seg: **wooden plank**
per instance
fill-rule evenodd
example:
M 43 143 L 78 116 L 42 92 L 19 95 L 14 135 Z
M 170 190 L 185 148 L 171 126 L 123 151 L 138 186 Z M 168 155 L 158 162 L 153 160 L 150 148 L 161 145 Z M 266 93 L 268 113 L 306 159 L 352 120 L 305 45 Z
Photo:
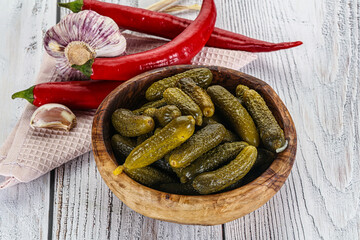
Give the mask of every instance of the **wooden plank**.
M 6 138 L 15 125 L 21 114 L 26 102 L 19 100 L 15 101 L 11 99 L 11 94 L 15 92 L 26 88 L 32 85 L 39 70 L 41 62 L 43 50 L 42 43 L 42 37 L 47 28 L 51 25 L 55 23 L 55 14 L 56 8 L 50 1 L 42 0 L 16 1 L 8 0 L 0 1 L 0 30 L 2 34 L 0 41 L 0 87 L 1 91 L 0 98 L 3 107 L 0 108 L 0 144 L 3 144 Z M 0 239 L 46 239 L 48 235 L 48 231 L 50 188 L 50 173 L 30 183 L 18 185 L 1 191 L 0 196 Z
M 48 27 L 55 23 L 55 14 L 56 8 L 51 1 L 43 0 L 16 1 L 10 0 L 4 0 L 0 2 L 0 31 L 2 35 L 0 39 L 0 100 L 3 107 L 0 108 L 0 144 L 2 145 L 6 138 L 17 122 L 24 108 L 26 101 L 16 100 L 11 100 L 11 94 L 17 91 L 25 89 L 34 84 L 36 76 L 40 68 L 43 50 L 42 43 L 42 38 L 44 33 Z M 50 199 L 50 174 L 47 174 L 34 181 L 26 184 L 22 184 L 0 191 L 0 239 L 46 239 L 48 236 L 48 227 Z
M 220 239 L 222 235 L 221 225 L 213 227 L 193 226 L 188 226 L 164 222 L 145 217 L 133 211 L 116 198 L 102 180 L 96 168 L 92 153 L 88 153 L 58 168 L 56 172 L 56 181 L 54 203 L 54 210 L 53 223 L 54 221 L 53 236 L 56 239 L 160 239 Z M 138 6 L 138 1 L 115 1 L 108 2 L 119 2 L 125 5 Z M 61 17 L 68 13 L 68 10 L 61 10 Z
M 359 25 L 357 20 L 359 16 L 359 3 L 339 1 L 318 2 L 308 1 L 241 1 L 231 0 L 218 5 L 219 15 L 224 15 L 230 9 L 220 8 L 226 4 L 235 6 L 238 21 L 228 22 L 228 27 L 251 36 L 271 41 L 304 40 L 304 45 L 295 49 L 258 55 L 258 60 L 244 68 L 245 72 L 256 76 L 268 82 L 276 90 L 291 112 L 298 131 L 298 150 L 296 162 L 290 177 L 284 186 L 274 198 L 258 210 L 241 219 L 225 225 L 225 238 L 233 239 L 358 239 L 360 219 L 359 202 L 359 148 L 356 143 L 359 138 L 359 111 L 357 106 L 359 91 L 358 85 L 359 59 Z

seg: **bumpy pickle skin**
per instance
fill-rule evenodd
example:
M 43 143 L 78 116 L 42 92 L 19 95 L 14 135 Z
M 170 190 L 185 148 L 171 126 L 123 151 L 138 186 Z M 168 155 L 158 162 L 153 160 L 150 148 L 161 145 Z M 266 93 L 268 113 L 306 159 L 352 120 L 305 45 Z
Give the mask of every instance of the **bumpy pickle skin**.
M 163 127 L 165 126 L 174 119 L 180 116 L 181 116 L 181 112 L 178 107 L 177 107 L 174 105 L 167 105 L 160 108 L 154 110 L 154 114 L 153 112 L 154 117 L 160 126 Z
M 238 135 L 227 129 L 226 128 L 226 132 L 224 138 L 222 142 L 233 142 L 240 141 Z M 220 122 L 216 121 L 213 117 L 205 117 L 204 119 L 203 117 L 203 122 L 202 126 L 206 126 L 210 124 L 215 124 Z
M 152 130 L 151 132 L 141 135 L 136 138 L 136 146 L 140 145 L 142 143 L 147 139 L 153 135 L 154 133 Z
M 196 84 L 191 78 L 183 78 L 178 81 L 177 86 L 178 87 L 189 96 L 193 99 L 193 100 L 200 108 L 202 112 L 205 117 L 210 117 L 214 114 L 215 108 L 213 103 L 210 97 L 205 90 L 197 85 Z
M 172 169 L 170 165 L 167 160 L 164 159 L 166 158 L 162 158 L 162 159 L 156 161 L 149 166 L 151 166 L 156 168 L 168 174 L 169 175 L 175 175 L 175 174 Z
M 259 135 L 254 122 L 250 115 L 247 111 L 235 97 L 227 90 L 223 87 L 219 85 L 213 85 L 208 88 L 207 91 L 215 104 L 218 108 L 225 116 L 230 122 L 234 129 L 241 139 L 256 147 L 258 146 L 260 142 Z
M 257 156 L 257 151 L 256 147 L 252 146 L 246 146 L 236 157 L 236 158 L 226 165 L 216 170 L 210 172 L 206 172 L 199 175 L 195 178 L 192 184 L 195 190 L 202 194 L 209 194 L 218 192 L 226 188 L 235 183 L 245 176 L 249 172 L 255 161 Z
M 202 124 L 202 119 L 203 115 L 201 110 L 199 106 L 185 93 L 180 89 L 178 88 L 167 88 L 163 93 L 163 97 L 167 104 L 177 106 L 180 110 L 182 114 L 186 115 L 190 115 L 194 117 L 196 124 L 196 125 L 201 126 Z
M 262 142 L 267 149 L 274 152 L 283 147 L 286 143 L 284 133 L 270 110 L 266 104 L 265 100 L 261 96 L 261 95 L 254 90 L 251 89 L 244 92 L 243 95 L 243 101 L 245 106 L 254 120 L 259 131 Z
M 162 158 L 169 152 L 179 146 L 189 138 L 193 135 L 195 128 L 195 119 L 191 116 L 180 116 L 172 121 L 158 132 L 147 139 L 133 150 L 126 159 L 124 164 L 115 169 L 114 174 L 117 175 L 121 173 L 123 169 L 133 169 L 145 167 Z
M 188 166 L 192 162 L 206 152 L 220 144 L 224 137 L 226 131 L 225 127 L 221 124 L 212 124 L 205 127 L 198 131 L 187 141 L 178 148 L 172 151 L 168 161 L 173 168 L 180 168 Z
M 155 117 L 155 113 L 157 110 L 156 108 L 150 107 L 152 108 L 148 108 L 143 111 L 142 115 L 145 115 L 153 118 Z
M 166 103 L 164 99 L 159 99 L 161 100 L 157 100 L 155 101 L 149 102 L 145 104 L 141 107 L 132 111 L 135 115 L 138 115 L 143 114 L 144 111 L 149 108 L 158 108 L 166 105 Z
M 116 157 L 120 156 L 126 158 L 130 153 L 136 146 L 135 140 L 122 136 L 120 134 L 116 134 L 112 136 L 111 141 L 111 145 Z
M 117 131 L 123 136 L 130 137 L 134 137 L 142 135 L 152 131 L 153 130 L 155 125 L 154 121 L 151 117 L 140 115 L 142 116 L 135 115 L 129 110 L 120 108 L 120 109 L 115 110 L 113 114 L 112 115 L 112 123 L 116 131 Z
M 124 171 L 129 177 L 138 182 L 146 186 L 151 187 L 158 184 L 169 183 L 175 182 L 175 180 L 166 174 L 159 170 L 150 166 L 146 166 L 146 167 L 134 169 L 126 169 L 125 167 Z
M 236 97 L 238 98 L 241 103 L 243 103 L 243 95 L 245 91 L 249 90 L 249 87 L 248 87 L 244 85 L 239 84 L 236 88 Z
M 209 69 L 205 68 L 195 68 L 175 75 L 167 78 L 165 78 L 153 83 L 147 90 L 145 95 L 147 100 L 151 101 L 159 99 L 161 99 L 164 91 L 168 88 L 173 87 L 175 87 L 177 83 L 181 78 L 188 77 L 192 79 L 197 85 L 203 88 L 205 88 L 211 84 L 213 77 L 212 73 Z
M 230 159 L 235 158 L 241 151 L 243 149 L 249 144 L 242 141 L 240 142 L 224 143 L 212 149 L 198 158 L 192 163 L 188 166 L 182 169 L 178 174 L 181 182 L 184 183 L 188 182 L 194 179 L 198 175 L 204 172 L 212 171 L 217 168 L 224 164 Z

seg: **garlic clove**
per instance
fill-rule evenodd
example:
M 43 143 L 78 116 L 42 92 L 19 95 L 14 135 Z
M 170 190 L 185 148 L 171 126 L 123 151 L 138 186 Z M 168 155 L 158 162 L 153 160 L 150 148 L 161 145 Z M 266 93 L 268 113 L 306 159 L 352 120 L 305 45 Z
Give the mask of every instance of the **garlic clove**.
M 60 104 L 50 103 L 51 104 L 46 104 L 39 107 L 33 114 L 30 121 L 30 126 L 35 129 L 36 128 L 44 128 L 69 131 L 76 125 L 76 117 L 72 111 L 66 106 Z

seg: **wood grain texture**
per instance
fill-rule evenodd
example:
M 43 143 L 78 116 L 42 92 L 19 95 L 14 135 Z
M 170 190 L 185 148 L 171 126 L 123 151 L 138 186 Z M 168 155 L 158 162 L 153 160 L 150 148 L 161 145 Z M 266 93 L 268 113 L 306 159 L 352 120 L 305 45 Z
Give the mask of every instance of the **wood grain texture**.
M 2 145 L 8 135 L 16 124 L 26 104 L 25 101 L 11 100 L 11 94 L 34 84 L 36 75 L 39 70 L 41 62 L 43 50 L 42 45 L 42 38 L 44 33 L 48 27 L 55 23 L 55 17 L 56 7 L 50 1 L 44 0 L 36 0 L 22 1 L 0 1 L 0 29 L 1 33 L 0 42 L 0 100 L 2 105 L 0 108 L 0 145 Z M 50 174 L 46 174 L 41 178 L 27 184 L 20 184 L 0 192 L 0 240 L 17 239 L 46 239 L 48 236 L 48 231 L 50 200 Z
M 314 2 L 310 1 L 260 1 L 233 1 L 218 3 L 219 16 L 229 12 L 227 8 L 221 9 L 225 4 L 238 5 L 242 16 L 248 16 L 249 21 L 237 21 L 231 23 L 223 21 L 225 25 L 253 37 L 275 41 L 300 40 L 305 41 L 303 46 L 287 51 L 281 51 L 268 54 L 259 54 L 258 60 L 244 68 L 245 72 L 252 74 L 268 82 L 278 93 L 288 107 L 298 130 L 299 145 L 296 163 L 289 179 L 279 193 L 266 205 L 247 218 L 227 225 L 225 236 L 235 239 L 250 237 L 266 236 L 277 239 L 358 239 L 360 235 L 359 190 L 359 149 L 356 143 L 359 138 L 359 116 L 357 96 L 358 96 L 359 49 L 358 45 L 359 31 L 359 2 L 329 1 Z M 252 231 L 245 231 L 246 235 L 238 236 L 241 231 L 233 232 L 248 222 L 252 224 Z M 259 216 L 263 216 L 263 220 L 258 222 Z

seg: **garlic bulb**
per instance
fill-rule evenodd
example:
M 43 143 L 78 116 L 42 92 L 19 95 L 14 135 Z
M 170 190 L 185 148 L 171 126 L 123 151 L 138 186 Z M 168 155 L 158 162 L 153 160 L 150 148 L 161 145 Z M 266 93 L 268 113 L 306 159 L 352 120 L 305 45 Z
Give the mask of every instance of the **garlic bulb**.
M 31 118 L 30 123 L 31 128 L 45 128 L 61 130 L 70 131 L 76 124 L 76 117 L 72 111 L 64 105 L 51 103 L 40 106 L 37 110 L 35 110 Z
M 67 77 L 84 77 L 84 75 L 79 71 L 70 67 L 73 65 L 81 65 L 97 57 L 114 57 L 124 54 L 126 47 L 126 41 L 119 28 L 115 22 L 109 17 L 102 16 L 95 12 L 90 10 L 85 10 L 78 13 L 72 13 L 63 18 L 59 23 L 48 30 L 45 35 L 44 40 L 44 46 L 47 53 L 56 59 L 57 68 L 61 75 Z

